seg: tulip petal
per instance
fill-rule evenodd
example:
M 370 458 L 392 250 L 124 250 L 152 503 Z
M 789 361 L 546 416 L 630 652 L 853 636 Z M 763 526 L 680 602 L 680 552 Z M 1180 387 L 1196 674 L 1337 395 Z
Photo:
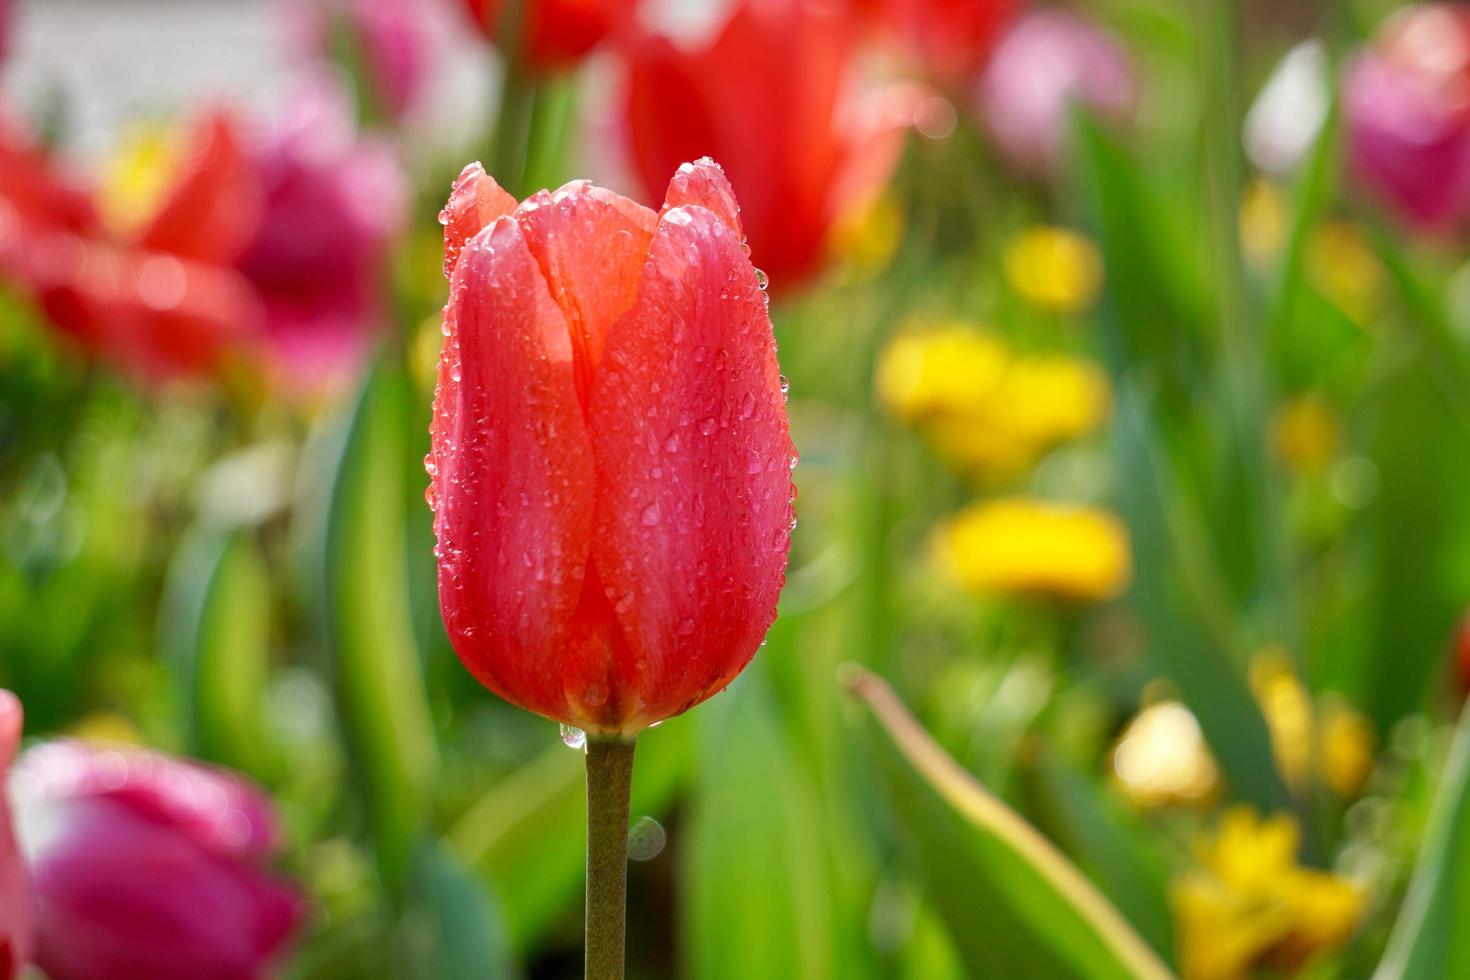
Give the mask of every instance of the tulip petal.
M 31 956 L 33 929 L 31 901 L 26 871 L 15 838 L 5 791 L 8 767 L 20 740 L 22 721 L 22 710 L 18 699 L 10 691 L 0 690 L 0 980 L 9 980 Z
M 182 258 L 227 265 L 238 259 L 259 221 L 263 189 L 244 154 L 233 119 L 223 111 L 215 111 L 195 121 L 189 134 L 187 155 L 181 171 L 159 211 L 137 237 L 137 245 L 146 250 L 166 252 Z
M 188 840 L 202 851 L 224 859 L 254 859 L 269 855 L 278 844 L 279 830 L 270 802 L 257 788 L 233 774 L 173 758 L 158 752 L 128 748 L 101 748 L 82 741 L 60 740 L 41 744 L 26 752 L 16 768 L 27 790 L 17 805 L 43 808 L 61 802 L 85 799 L 105 799 L 127 806 L 131 812 Z
M 108 977 L 120 980 L 166 980 L 209 977 L 225 980 L 249 980 L 266 974 L 266 963 L 301 917 L 302 905 L 291 890 L 264 877 L 258 870 L 222 860 L 195 848 L 189 839 L 135 814 L 119 801 L 93 798 L 67 804 L 56 828 L 62 836 L 36 852 L 32 869 L 38 904 L 37 962 L 41 968 L 54 977 Z
M 533 256 L 537 259 L 552 295 L 566 316 L 578 365 L 578 390 L 585 397 L 591 378 L 601 357 L 608 327 L 633 305 L 640 273 L 658 219 L 654 212 L 624 197 L 584 181 L 571 182 L 553 193 L 539 191 L 522 204 L 515 216 Z
M 773 620 L 789 545 L 792 518 L 791 445 L 770 320 L 756 275 L 734 229 L 706 208 L 690 206 L 669 210 L 656 230 L 633 309 L 612 327 L 587 414 L 597 454 L 598 497 L 591 554 L 632 654 L 616 667 L 615 682 L 642 693 L 645 701 L 623 721 L 625 732 L 683 710 L 725 687 L 749 660 Z
M 454 182 L 449 200 L 439 216 L 440 223 L 444 226 L 444 273 L 447 278 L 451 276 L 462 250 L 467 242 L 496 218 L 514 211 L 517 205 L 514 198 L 500 187 L 479 162 L 473 162 L 465 167 Z
M 693 162 L 681 164 L 668 185 L 662 213 L 686 205 L 698 205 L 713 212 L 739 236 L 743 234 L 740 219 L 740 210 L 733 191 L 722 168 L 707 156 Z
M 514 703 L 555 718 L 567 708 L 562 682 L 551 659 L 563 656 L 571 618 L 579 605 L 585 577 L 593 506 L 593 453 L 575 384 L 572 344 L 565 316 L 557 306 L 515 220 L 498 219 L 464 246 L 452 278 L 432 427 L 431 502 L 435 504 L 441 606 L 454 649 L 480 682 Z

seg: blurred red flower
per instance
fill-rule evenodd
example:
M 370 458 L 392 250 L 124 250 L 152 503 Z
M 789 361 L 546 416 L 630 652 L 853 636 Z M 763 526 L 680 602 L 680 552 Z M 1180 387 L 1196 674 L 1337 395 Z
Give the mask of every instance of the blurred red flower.
M 0 980 L 12 980 L 19 975 L 20 968 L 31 960 L 33 935 L 32 906 L 26 874 L 13 832 L 5 787 L 9 768 L 18 747 L 22 728 L 22 712 L 18 699 L 8 691 L 0 690 Z
M 628 74 L 626 121 L 632 164 L 648 196 L 656 194 L 660 181 L 682 161 L 707 155 L 721 159 L 742 203 L 741 217 L 752 243 L 754 261 L 779 291 L 794 287 L 817 271 L 830 228 L 838 217 L 871 201 L 889 179 L 902 147 L 902 127 L 912 122 L 912 108 L 882 92 L 861 100 L 852 96 L 855 27 L 836 5 L 803 0 L 741 0 L 714 37 L 688 49 L 661 35 L 644 33 L 629 37 L 625 51 Z
M 792 446 L 766 299 L 741 242 L 740 210 L 720 168 L 705 160 L 678 168 L 659 213 L 581 180 L 517 203 L 475 164 L 463 171 L 444 212 L 446 269 L 451 279 L 429 457 L 443 616 L 454 647 L 467 667 L 492 691 L 531 711 L 592 732 L 630 734 L 685 710 L 726 687 L 749 661 L 772 622 L 784 575 L 792 523 Z
M 1019 0 L 853 0 L 860 13 L 867 18 L 883 41 L 905 53 L 925 76 L 948 85 L 969 81 L 982 66 L 1006 23 L 1020 6 Z
M 641 0 L 523 0 L 522 18 L 523 48 L 527 64 L 536 72 L 568 67 L 578 61 L 617 29 L 631 24 Z M 465 9 L 475 24 L 493 40 L 499 41 L 505 9 L 503 0 L 463 0 Z
M 53 741 L 24 752 L 11 775 L 11 792 L 36 902 L 36 963 L 52 980 L 257 980 L 284 946 L 305 911 L 296 891 L 264 870 L 278 838 L 275 817 L 264 795 L 234 776 L 148 751 Z
M 36 299 L 50 320 L 94 355 L 148 381 L 215 375 L 230 359 L 259 361 L 284 387 L 311 393 L 348 377 L 384 323 L 382 288 L 390 239 L 403 223 L 406 194 L 403 177 L 386 145 L 359 138 L 341 88 L 324 82 L 299 89 L 289 115 L 273 128 L 251 127 L 223 108 L 202 112 L 183 128 L 157 204 L 129 228 L 106 228 L 93 211 L 89 192 L 65 180 L 48 156 L 10 130 L 0 130 L 0 274 L 14 280 Z
M 1348 66 L 1343 96 L 1351 170 L 1363 187 L 1412 224 L 1428 231 L 1447 232 L 1461 228 L 1470 214 L 1470 5 L 1443 3 L 1408 7 L 1386 20 L 1371 46 L 1359 53 Z
M 1042 9 L 1023 16 L 1008 29 L 993 53 L 978 83 L 977 94 L 980 111 L 998 148 L 1019 168 L 1041 175 L 1055 169 L 1065 146 L 1069 113 L 1076 104 L 1107 120 L 1125 121 L 1132 114 L 1138 97 L 1139 82 L 1134 64 L 1118 38 L 1081 16 L 1059 9 Z
M 239 273 L 218 264 L 219 253 L 239 238 L 241 221 L 250 221 L 233 192 L 221 199 L 220 188 L 230 188 L 240 171 L 239 148 L 221 117 L 206 117 L 199 122 L 175 183 L 154 220 L 131 239 L 120 240 L 104 232 L 95 214 L 87 191 L 63 176 L 47 154 L 14 126 L 0 126 L 0 272 L 32 296 L 52 322 L 91 352 L 150 381 L 215 370 L 226 347 L 250 330 L 258 308 L 252 290 Z

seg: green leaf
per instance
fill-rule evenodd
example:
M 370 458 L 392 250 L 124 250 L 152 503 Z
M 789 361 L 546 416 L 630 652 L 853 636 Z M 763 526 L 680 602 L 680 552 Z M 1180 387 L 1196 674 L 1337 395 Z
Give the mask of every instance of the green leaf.
M 813 786 L 779 729 L 761 663 L 756 663 L 734 684 L 700 711 L 700 750 L 683 858 L 686 902 L 686 975 L 701 980 L 746 980 L 753 977 L 799 976 L 807 980 L 834 980 L 837 976 L 823 828 Z
M 1470 707 L 1466 708 L 1458 725 L 1406 898 L 1374 980 L 1438 980 L 1442 978 L 1470 976 L 1470 934 L 1462 926 L 1470 915 Z
M 191 754 L 258 775 L 270 764 L 261 723 L 268 675 L 271 608 L 269 574 L 249 531 L 197 527 L 183 541 L 171 564 L 164 599 L 162 646 L 175 667 L 186 706 Z
M 1068 761 L 1052 754 L 1042 759 L 1037 770 L 1037 791 L 1046 814 L 1043 824 L 1070 853 L 1161 957 L 1170 959 L 1174 947 L 1173 924 L 1167 900 L 1168 860 L 1150 847 L 1146 831 L 1130 824 L 1106 791 Z
M 365 379 L 357 399 L 328 450 L 335 467 L 328 477 L 320 554 L 320 618 L 334 676 L 337 707 L 347 747 L 357 769 L 376 844 L 379 870 L 391 896 L 400 893 L 417 837 L 426 828 L 438 764 L 437 747 L 413 631 L 408 596 L 403 466 L 408 458 L 405 428 L 407 383 L 399 366 L 383 356 Z
M 514 960 L 500 902 L 481 880 L 472 875 L 451 852 L 438 843 L 425 842 L 415 859 L 407 896 L 407 909 L 402 925 L 414 976 L 450 980 L 511 980 L 522 975 Z
M 879 739 L 892 779 L 892 797 L 927 882 L 927 894 L 946 924 L 971 977 L 1028 977 L 1088 980 L 1134 980 L 1170 977 L 1168 969 L 1103 895 L 1044 837 L 952 760 L 910 715 L 885 681 L 855 666 L 849 671 L 849 685 L 878 721 Z

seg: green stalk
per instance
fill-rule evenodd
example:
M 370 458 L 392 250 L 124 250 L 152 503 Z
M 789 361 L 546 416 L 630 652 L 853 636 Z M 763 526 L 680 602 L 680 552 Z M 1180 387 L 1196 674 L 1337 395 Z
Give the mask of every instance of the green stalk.
M 587 739 L 587 865 L 585 947 L 585 980 L 624 980 L 627 887 L 627 844 L 635 741 L 613 737 Z
M 502 186 L 518 197 L 526 191 L 522 185 L 526 163 L 530 124 L 536 89 L 535 79 L 527 69 L 523 42 L 526 3 L 522 0 L 513 0 L 505 5 L 497 31 L 503 66 L 500 102 L 489 160 L 491 176 Z

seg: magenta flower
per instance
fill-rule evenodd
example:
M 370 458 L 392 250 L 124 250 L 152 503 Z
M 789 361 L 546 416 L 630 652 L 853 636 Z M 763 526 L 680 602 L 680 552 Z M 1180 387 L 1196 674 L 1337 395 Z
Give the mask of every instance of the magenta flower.
M 357 136 L 343 91 L 328 80 L 320 79 L 303 89 L 287 118 L 276 128 L 262 134 L 251 156 L 265 196 L 259 224 L 237 265 L 258 291 L 265 308 L 264 347 L 289 386 L 314 390 L 351 376 L 384 324 L 383 290 L 390 239 L 403 224 L 407 195 L 404 178 L 388 145 Z
M 259 980 L 265 976 L 304 913 L 296 890 L 266 872 L 265 865 L 277 842 L 277 826 L 268 800 L 237 777 L 150 751 L 59 741 L 36 746 L 23 754 L 11 774 L 10 785 L 21 846 L 30 874 L 36 909 L 36 964 L 53 980 Z
M 6 774 L 19 743 L 22 727 L 22 712 L 18 699 L 8 691 L 0 690 L 0 980 L 12 980 L 30 959 L 33 927 L 28 883 L 12 827 L 5 789 Z
M 1104 119 L 1126 120 L 1132 113 L 1138 94 L 1138 79 L 1133 63 L 1116 37 L 1075 14 L 1056 9 L 1043 9 L 1023 16 L 1003 35 L 979 81 L 977 95 L 981 113 L 998 148 L 1020 168 L 1038 174 L 1054 170 L 1064 149 L 1069 111 L 1075 101 Z
M 1385 22 L 1371 46 L 1358 54 L 1348 66 L 1343 96 L 1351 174 L 1369 194 L 1381 201 L 1411 225 L 1430 232 L 1449 232 L 1462 227 L 1470 212 L 1470 10 L 1455 4 L 1431 4 L 1407 8 Z

